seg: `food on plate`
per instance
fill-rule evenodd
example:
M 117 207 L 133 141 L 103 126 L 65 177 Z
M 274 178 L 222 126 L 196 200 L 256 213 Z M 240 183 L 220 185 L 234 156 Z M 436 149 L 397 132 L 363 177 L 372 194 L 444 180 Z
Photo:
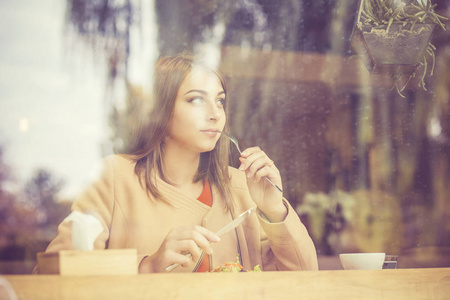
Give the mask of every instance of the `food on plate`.
M 253 270 L 245 270 L 242 265 L 241 265 L 237 262 L 227 262 L 214 269 L 212 272 L 261 272 L 260 266 L 258 265 L 255 266 Z
M 224 263 L 210 272 L 258 272 L 262 272 L 259 265 L 257 265 L 252 269 L 254 270 L 245 270 L 241 264 L 240 263 L 240 258 L 238 253 L 235 262 L 228 262 Z

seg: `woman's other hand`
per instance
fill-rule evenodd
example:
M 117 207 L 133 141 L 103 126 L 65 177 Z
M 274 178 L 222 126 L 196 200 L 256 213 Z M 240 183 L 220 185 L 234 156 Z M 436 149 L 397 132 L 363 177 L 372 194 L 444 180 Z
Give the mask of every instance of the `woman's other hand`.
M 201 226 L 193 225 L 195 226 L 184 226 L 172 228 L 156 253 L 143 259 L 139 267 L 139 273 L 148 273 L 163 272 L 169 266 L 173 264 L 178 264 L 183 267 L 188 267 L 191 261 L 197 261 L 201 255 L 201 250 L 204 250 L 206 254 L 212 254 L 212 250 L 210 246 L 210 242 L 218 242 L 220 239 L 215 233 Z M 185 255 L 191 252 L 192 258 L 190 258 Z
M 251 147 L 243 151 L 239 159 L 241 163 L 239 170 L 244 171 L 247 178 L 247 182 L 251 197 L 258 207 L 271 222 L 278 222 L 283 221 L 287 214 L 287 210 L 282 201 L 282 193 L 263 178 L 268 177 L 273 183 L 282 188 L 281 176 L 279 171 L 272 160 L 267 155 L 267 154 L 258 147 Z

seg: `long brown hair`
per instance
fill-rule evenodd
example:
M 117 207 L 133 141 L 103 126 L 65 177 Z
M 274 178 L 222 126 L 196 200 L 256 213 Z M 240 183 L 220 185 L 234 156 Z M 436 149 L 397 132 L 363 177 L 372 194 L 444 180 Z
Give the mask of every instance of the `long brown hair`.
M 210 70 L 217 75 L 226 94 L 226 85 L 223 77 L 218 70 L 213 70 L 200 61 L 188 55 L 179 55 L 170 57 L 163 57 L 157 60 L 155 67 L 153 94 L 153 107 L 149 115 L 149 124 L 140 129 L 129 152 L 130 156 L 136 163 L 135 172 L 142 184 L 155 199 L 170 203 L 158 190 L 155 184 L 155 178 L 158 174 L 161 179 L 171 184 L 164 172 L 165 168 L 163 159 L 164 145 L 173 111 L 177 94 L 180 86 L 186 77 L 195 66 L 201 66 Z M 199 166 L 194 181 L 208 180 L 210 184 L 216 186 L 223 199 L 225 199 L 225 208 L 228 209 L 232 207 L 228 170 L 230 146 L 228 140 L 220 138 L 212 151 L 201 153 Z M 228 110 L 225 101 L 225 114 Z M 228 130 L 227 122 L 224 130 Z

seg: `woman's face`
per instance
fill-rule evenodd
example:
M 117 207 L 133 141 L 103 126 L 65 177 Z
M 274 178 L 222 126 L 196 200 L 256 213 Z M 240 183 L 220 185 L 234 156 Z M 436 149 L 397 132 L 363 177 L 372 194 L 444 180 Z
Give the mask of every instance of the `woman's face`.
M 197 67 L 192 70 L 181 84 L 177 94 L 171 119 L 169 129 L 169 137 L 167 142 L 186 150 L 200 153 L 213 150 L 220 136 L 215 130 L 223 131 L 226 121 L 226 117 L 224 109 L 225 101 L 225 92 L 217 75 L 211 71 L 201 67 Z

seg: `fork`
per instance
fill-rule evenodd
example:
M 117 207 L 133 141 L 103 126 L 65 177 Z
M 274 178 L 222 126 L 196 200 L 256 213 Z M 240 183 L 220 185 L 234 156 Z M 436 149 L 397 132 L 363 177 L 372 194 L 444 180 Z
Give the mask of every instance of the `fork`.
M 238 140 L 235 137 L 228 133 L 223 131 L 216 130 L 216 132 L 224 134 L 232 143 L 234 143 L 239 153 L 241 154 L 242 152 L 239 146 Z M 282 189 L 279 187 L 274 183 L 267 177 L 264 177 L 270 184 L 282 193 L 283 193 Z

